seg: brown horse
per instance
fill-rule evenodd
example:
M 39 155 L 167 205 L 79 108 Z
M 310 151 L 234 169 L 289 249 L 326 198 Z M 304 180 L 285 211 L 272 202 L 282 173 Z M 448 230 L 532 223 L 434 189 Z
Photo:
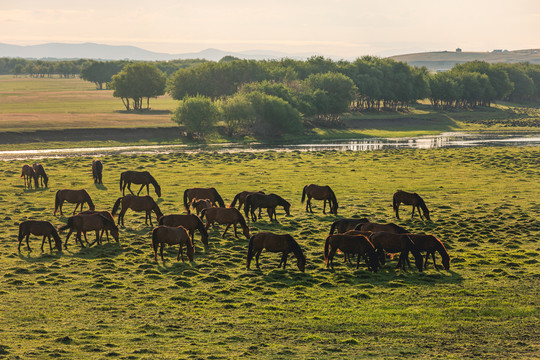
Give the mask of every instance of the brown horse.
M 93 214 L 81 214 L 69 217 L 66 225 L 59 228 L 59 232 L 63 232 L 64 230 L 69 229 L 64 245 L 67 249 L 67 243 L 71 234 L 75 231 L 76 235 L 75 242 L 79 241 L 82 247 L 84 247 L 81 236 L 83 234 L 86 242 L 90 247 L 95 243 L 101 244 L 100 230 L 102 233 L 104 229 L 110 230 L 113 237 L 119 243 L 119 232 L 118 228 L 114 222 L 99 213 L 95 213 Z M 86 235 L 87 231 L 95 231 L 96 236 L 96 240 L 90 244 L 88 241 Z
M 109 211 L 103 210 L 105 211 L 99 211 L 85 210 L 87 211 L 79 212 L 78 215 L 81 215 L 100 214 L 108 219 L 114 224 L 114 219 L 112 215 Z M 107 240 L 108 243 L 109 241 L 109 234 L 110 226 L 105 226 L 100 235 L 100 239 L 104 238 L 103 237 L 104 232 L 105 233 Z
M 41 181 L 41 186 L 44 187 L 48 187 L 48 177 L 42 164 L 36 163 L 33 164 L 33 169 L 36 175 Z
M 417 208 L 419 216 L 423 220 L 420 210 L 421 209 L 428 222 L 430 219 L 429 211 L 423 199 L 416 193 L 410 193 L 400 190 L 393 194 L 393 208 L 395 212 L 397 220 L 399 218 L 399 207 L 401 203 L 413 206 L 412 211 L 411 217 L 414 217 L 415 208 Z
M 237 201 L 238 203 L 238 210 L 242 210 L 241 209 L 245 202 L 247 196 L 253 194 L 257 193 L 262 194 L 266 194 L 262 191 L 243 191 L 237 194 L 236 194 L 233 200 L 229 206 L 230 207 L 235 207 Z
M 240 212 L 235 208 L 217 208 L 215 207 L 211 208 L 207 208 L 202 210 L 201 215 L 202 220 L 206 215 L 206 230 L 215 222 L 222 224 L 228 224 L 222 236 L 224 239 L 225 234 L 231 225 L 235 226 L 234 227 L 235 237 L 238 238 L 237 229 L 238 222 L 242 227 L 244 236 L 248 239 L 250 238 L 249 229 L 244 218 Z
M 124 226 L 124 216 L 128 209 L 131 209 L 137 212 L 145 211 L 145 225 L 148 225 L 148 219 L 150 222 L 150 226 L 153 226 L 151 216 L 152 211 L 156 214 L 156 219 L 159 223 L 159 218 L 163 216 L 163 214 L 157 204 L 151 196 L 137 196 L 129 194 L 124 196 L 117 199 L 113 206 L 112 215 L 114 216 L 121 204 L 121 209 L 118 218 L 118 224 Z
M 375 248 L 368 238 L 361 234 L 336 234 L 334 235 L 330 235 L 325 239 L 324 256 L 327 269 L 330 266 L 333 270 L 333 259 L 338 249 L 347 254 L 357 254 L 357 269 L 359 266 L 360 256 L 364 257 L 366 264 L 372 271 L 376 272 L 378 268 L 378 263 Z
M 36 190 L 39 186 L 39 182 L 38 177 L 35 172 L 33 168 L 29 165 L 25 164 L 22 168 L 22 172 L 21 173 L 20 178 L 24 178 L 24 183 L 25 188 L 31 189 L 32 187 L 32 178 L 34 181 Z
M 224 201 L 215 188 L 211 187 L 212 188 L 195 188 L 185 189 L 183 197 L 184 206 L 188 214 L 190 214 L 190 205 L 193 200 L 198 199 L 206 199 L 210 200 L 213 206 L 217 207 L 216 203 L 221 207 L 225 207 Z
M 432 235 L 414 234 L 407 235 L 413 240 L 419 251 L 426 251 L 426 255 L 425 259 L 424 268 L 427 268 L 428 259 L 430 254 L 432 255 L 434 267 L 437 269 L 435 258 L 435 252 L 438 251 L 440 255 L 443 266 L 445 270 L 449 270 L 450 266 L 450 258 L 446 249 L 444 245 L 441 240 Z
M 375 232 L 370 236 L 370 240 L 375 247 L 378 253 L 378 257 L 381 264 L 385 264 L 385 257 L 384 252 L 395 253 L 400 253 L 399 261 L 396 267 L 405 269 L 405 264 L 408 263 L 408 255 L 410 251 L 414 256 L 416 265 L 419 271 L 423 271 L 423 258 L 418 248 L 409 236 L 408 234 L 397 234 L 386 232 Z
M 94 159 L 92 163 L 92 176 L 95 184 L 103 184 L 102 179 L 102 177 L 103 165 L 101 161 L 97 159 Z
M 55 200 L 55 206 L 54 215 L 56 215 L 57 210 L 60 210 L 60 215 L 63 215 L 62 208 L 64 200 L 70 203 L 74 203 L 77 205 L 73 211 L 72 216 L 75 212 L 80 204 L 81 212 L 85 203 L 89 204 L 88 205 L 90 210 L 95 210 L 95 206 L 90 197 L 87 191 L 83 189 L 77 190 L 64 189 L 56 191 Z
M 391 233 L 400 234 L 410 233 L 409 231 L 393 223 L 382 224 L 366 222 L 358 225 L 355 228 L 355 230 L 365 231 L 378 232 L 387 232 Z
M 208 199 L 198 199 L 192 202 L 192 207 L 196 209 L 196 212 L 198 216 L 204 208 L 208 208 L 213 207 L 212 202 Z
M 263 249 L 272 252 L 282 252 L 281 260 L 278 266 L 279 269 L 283 263 L 283 269 L 285 269 L 287 261 L 288 254 L 292 252 L 297 259 L 297 265 L 300 271 L 305 272 L 306 259 L 299 245 L 290 234 L 285 234 L 281 235 L 268 232 L 261 232 L 252 236 L 249 241 L 247 259 L 247 268 L 248 270 L 252 259 L 255 255 L 257 268 L 259 268 L 259 258 Z
M 170 215 L 162 216 L 159 220 L 159 225 L 164 225 L 174 227 L 182 226 L 189 231 L 190 238 L 194 240 L 194 235 L 195 229 L 199 231 L 201 235 L 201 242 L 206 246 L 208 246 L 208 233 L 204 225 L 199 216 L 192 214 L 186 214 L 188 215 L 180 214 L 174 214 Z
M 257 218 L 255 211 L 257 209 L 266 208 L 271 222 L 273 219 L 277 220 L 276 211 L 276 206 L 282 206 L 286 212 L 287 216 L 290 216 L 290 210 L 291 204 L 280 196 L 276 194 L 267 194 L 254 193 L 246 197 L 245 203 L 244 210 L 246 216 L 250 221 L 250 213 L 251 215 L 251 220 L 256 222 Z M 260 212 L 259 215 L 260 218 Z
M 154 251 L 155 260 L 157 261 L 157 255 L 158 245 L 160 248 L 160 253 L 162 261 L 165 261 L 163 255 L 163 249 L 165 244 L 172 245 L 179 245 L 179 249 L 177 257 L 177 262 L 181 258 L 183 263 L 184 261 L 182 246 L 186 245 L 186 251 L 189 261 L 193 261 L 195 250 L 191 239 L 186 229 L 182 226 L 172 227 L 160 225 L 152 230 L 152 247 Z
M 321 186 L 313 184 L 309 184 L 304 187 L 302 194 L 301 203 L 305 203 L 304 202 L 307 195 L 306 211 L 313 213 L 311 205 L 311 199 L 323 200 L 323 214 L 326 214 L 325 210 L 326 208 L 326 202 L 328 201 L 330 213 L 337 215 L 338 205 L 337 199 L 332 189 L 328 186 Z
M 366 218 L 357 219 L 351 218 L 349 219 L 344 219 L 338 220 L 332 223 L 330 231 L 330 235 L 334 234 L 334 231 L 337 231 L 337 233 L 344 233 L 350 230 L 354 230 L 357 226 L 370 221 Z
M 52 252 L 51 236 L 55 242 L 55 248 L 60 251 L 62 250 L 62 242 L 55 227 L 51 223 L 47 221 L 38 221 L 28 220 L 23 222 L 19 224 L 18 245 L 18 251 L 20 252 L 21 243 L 26 236 L 26 242 L 29 252 L 31 249 L 29 243 L 29 238 L 30 234 L 39 236 L 43 236 L 43 240 L 41 246 L 41 251 L 44 251 L 43 247 L 45 242 L 46 238 L 48 238 L 50 249 Z
M 138 185 L 142 185 L 137 194 L 137 197 L 145 186 L 147 190 L 147 195 L 149 195 L 149 184 L 152 184 L 158 197 L 161 197 L 161 188 L 153 176 L 147 171 L 141 171 L 143 172 L 135 171 L 126 171 L 121 173 L 120 182 L 120 189 L 125 196 L 126 185 L 131 194 L 135 195 L 130 187 L 132 183 Z

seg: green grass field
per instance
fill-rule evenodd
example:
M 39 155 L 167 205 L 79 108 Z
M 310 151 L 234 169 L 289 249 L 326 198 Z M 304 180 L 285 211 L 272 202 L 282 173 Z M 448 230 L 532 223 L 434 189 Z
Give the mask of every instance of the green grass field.
M 9 359 L 24 358 L 218 359 L 225 358 L 396 358 L 432 359 L 437 358 L 540 358 L 539 312 L 540 268 L 539 169 L 540 147 L 348 152 L 276 152 L 221 154 L 211 153 L 146 156 L 104 156 L 104 187 L 96 187 L 90 178 L 90 158 L 48 159 L 42 161 L 51 179 L 49 189 L 25 190 L 19 175 L 23 161 L 0 162 L 0 170 L 5 178 L 0 194 L 5 214 L 0 218 L 4 231 L 0 247 L 0 355 Z M 194 263 L 175 262 L 176 248 L 167 250 L 165 263 L 154 261 L 150 245 L 151 227 L 144 225 L 144 215 L 127 211 L 125 228 L 121 228 L 120 242 L 82 249 L 73 244 L 64 252 L 39 252 L 40 238 L 31 237 L 32 252 L 17 252 L 17 223 L 27 219 L 42 219 L 63 226 L 66 217 L 52 217 L 55 191 L 64 188 L 87 188 L 99 209 L 110 209 L 119 194 L 118 181 L 121 170 L 149 170 L 162 185 L 163 194 L 158 203 L 165 214 L 182 213 L 181 196 L 185 188 L 215 186 L 228 203 L 238 191 L 256 189 L 278 193 L 293 203 L 290 218 L 278 209 L 278 222 L 260 221 L 250 224 L 252 233 L 264 230 L 293 234 L 307 256 L 306 273 L 299 272 L 292 258 L 286 270 L 278 270 L 279 255 L 263 252 L 260 270 L 245 270 L 247 241 L 229 236 L 222 240 L 216 228 L 210 231 L 210 247 L 205 250 L 195 235 L 196 253 Z M 396 189 L 416 191 L 426 200 L 433 222 L 410 220 L 410 207 L 404 207 L 398 224 L 415 232 L 436 234 L 446 245 L 452 259 L 450 271 L 436 270 L 430 265 L 426 272 L 395 270 L 395 260 L 376 274 L 335 261 L 334 272 L 324 268 L 323 244 L 331 223 L 337 218 L 357 216 L 380 222 L 394 221 L 390 198 Z M 339 217 L 322 214 L 322 203 L 314 202 L 315 214 L 306 214 L 300 201 L 301 188 L 308 183 L 330 184 L 340 203 Z

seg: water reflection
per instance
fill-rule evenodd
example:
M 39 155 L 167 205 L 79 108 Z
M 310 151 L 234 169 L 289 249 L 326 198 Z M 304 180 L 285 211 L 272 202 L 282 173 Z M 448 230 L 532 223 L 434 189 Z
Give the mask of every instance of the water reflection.
M 449 147 L 496 146 L 540 146 L 540 134 L 535 134 L 527 137 L 514 135 L 482 134 L 445 133 L 437 136 L 427 136 L 408 138 L 374 138 L 358 140 L 350 140 L 304 144 L 278 145 L 254 144 L 249 145 L 227 144 L 197 146 L 175 145 L 124 146 L 118 147 L 82 148 L 38 150 L 0 151 L 0 160 L 20 160 L 44 158 L 57 158 L 81 156 L 91 157 L 107 155 L 124 154 L 130 155 L 141 154 L 154 154 L 212 152 L 224 152 L 228 153 L 241 152 L 258 152 L 270 150 L 279 151 L 321 151 L 325 150 L 348 151 L 368 151 L 389 148 L 406 148 L 425 149 Z

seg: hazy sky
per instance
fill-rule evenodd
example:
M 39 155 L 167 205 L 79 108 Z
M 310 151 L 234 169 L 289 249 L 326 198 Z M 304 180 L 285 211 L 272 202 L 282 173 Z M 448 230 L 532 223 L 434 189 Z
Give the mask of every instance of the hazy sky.
M 452 50 L 459 46 L 465 51 L 489 51 L 495 49 L 517 49 L 540 48 L 540 0 L 457 0 L 449 1 L 427 0 L 323 0 L 160 0 L 146 1 L 86 0 L 0 0 L 0 42 L 21 45 L 30 45 L 51 42 L 66 42 L 73 43 L 92 42 L 115 45 L 135 45 L 151 51 L 174 53 L 196 52 L 210 47 L 233 51 L 260 49 L 281 51 L 293 54 L 312 53 L 349 58 L 370 54 L 385 55 L 438 50 Z

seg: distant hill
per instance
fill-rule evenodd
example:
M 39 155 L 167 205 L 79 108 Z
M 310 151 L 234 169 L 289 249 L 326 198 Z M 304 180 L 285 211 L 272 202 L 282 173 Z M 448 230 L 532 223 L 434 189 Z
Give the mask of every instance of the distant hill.
M 527 62 L 540 64 L 540 49 L 530 49 L 528 50 L 519 50 L 513 51 L 499 50 L 495 50 L 491 52 L 471 52 L 447 51 L 419 53 L 400 55 L 389 57 L 395 60 L 405 62 L 413 66 L 424 66 L 433 71 L 443 71 L 451 69 L 455 65 L 461 63 L 478 60 L 493 63 L 503 62 L 508 63 Z
M 36 59 L 85 59 L 108 60 L 122 60 L 163 61 L 177 59 L 203 59 L 217 61 L 228 55 L 244 59 L 252 59 L 256 60 L 289 58 L 302 59 L 306 59 L 312 54 L 288 54 L 267 50 L 255 50 L 239 52 L 233 52 L 216 49 L 207 49 L 199 52 L 178 54 L 161 53 L 149 51 L 133 46 L 119 46 L 91 43 L 76 44 L 58 43 L 50 43 L 38 45 L 23 46 L 6 44 L 0 43 L 0 57 Z

